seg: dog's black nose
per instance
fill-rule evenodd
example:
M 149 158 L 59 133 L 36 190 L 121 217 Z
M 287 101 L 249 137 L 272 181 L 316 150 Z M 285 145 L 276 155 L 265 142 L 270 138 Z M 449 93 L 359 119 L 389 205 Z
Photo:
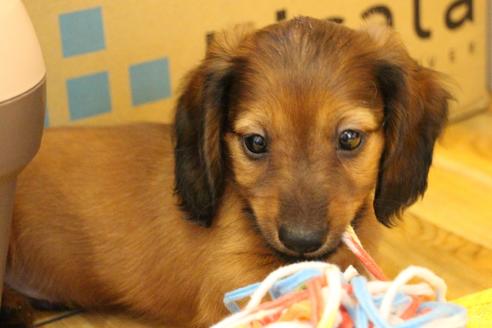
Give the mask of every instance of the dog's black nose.
M 299 229 L 291 228 L 285 226 L 281 226 L 279 230 L 279 239 L 287 248 L 291 250 L 302 254 L 312 252 L 317 250 L 323 245 L 326 234 L 326 230 L 318 230 L 304 231 Z

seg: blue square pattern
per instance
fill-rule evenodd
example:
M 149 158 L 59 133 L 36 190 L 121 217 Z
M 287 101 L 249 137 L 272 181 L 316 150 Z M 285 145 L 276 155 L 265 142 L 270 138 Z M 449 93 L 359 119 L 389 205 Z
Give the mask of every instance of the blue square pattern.
M 95 74 L 78 77 L 67 80 L 68 100 L 69 104 L 70 118 L 73 120 L 89 117 L 104 113 L 107 113 L 111 111 L 111 101 L 109 89 L 109 77 L 107 72 L 101 72 Z
M 62 46 L 64 57 L 68 57 L 88 53 L 105 49 L 105 42 L 103 25 L 102 12 L 101 7 L 89 9 L 74 12 L 66 13 L 59 16 Z
M 167 98 L 171 96 L 171 91 L 169 71 L 169 64 L 167 58 L 163 58 L 156 60 L 140 63 L 130 66 L 129 70 L 130 78 L 132 101 L 133 106 L 137 106 L 142 104 L 156 101 L 162 99 Z

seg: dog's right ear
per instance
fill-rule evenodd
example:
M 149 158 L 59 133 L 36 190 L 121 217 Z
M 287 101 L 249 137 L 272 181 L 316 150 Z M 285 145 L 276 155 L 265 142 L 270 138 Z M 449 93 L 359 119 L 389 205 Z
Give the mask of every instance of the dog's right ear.
M 187 215 L 187 219 L 206 227 L 210 226 L 224 189 L 226 151 L 223 139 L 223 134 L 226 127 L 233 83 L 237 77 L 238 53 L 239 44 L 250 34 L 250 28 L 240 30 L 236 29 L 229 33 L 223 33 L 215 36 L 208 48 L 206 56 L 201 65 L 191 72 L 187 79 L 177 104 L 174 128 L 175 148 L 175 190 L 179 198 L 181 208 Z

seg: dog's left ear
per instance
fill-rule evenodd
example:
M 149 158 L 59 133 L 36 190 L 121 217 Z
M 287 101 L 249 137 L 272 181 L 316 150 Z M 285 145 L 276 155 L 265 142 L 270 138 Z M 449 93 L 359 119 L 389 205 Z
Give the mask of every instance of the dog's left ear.
M 379 174 L 374 203 L 374 208 L 378 220 L 387 226 L 391 225 L 391 219 L 400 214 L 402 210 L 415 202 L 419 196 L 423 195 L 427 187 L 427 178 L 433 155 L 434 144 L 447 119 L 448 107 L 448 101 L 452 98 L 449 92 L 443 87 L 441 79 L 438 73 L 430 69 L 422 67 L 409 56 L 406 50 L 394 33 L 388 30 L 376 30 L 369 33 L 377 45 L 377 56 L 374 71 L 379 93 L 383 101 L 384 109 L 384 133 L 385 145 L 380 164 Z
M 182 210 L 187 214 L 186 218 L 203 226 L 210 227 L 224 188 L 226 151 L 223 139 L 223 134 L 226 127 L 231 95 L 231 90 L 235 77 L 235 70 L 237 58 L 236 54 L 239 43 L 247 36 L 246 29 L 236 28 L 233 32 L 216 35 L 208 48 L 206 56 L 202 63 L 189 74 L 177 104 L 174 127 L 175 157 L 175 190 L 179 198 Z

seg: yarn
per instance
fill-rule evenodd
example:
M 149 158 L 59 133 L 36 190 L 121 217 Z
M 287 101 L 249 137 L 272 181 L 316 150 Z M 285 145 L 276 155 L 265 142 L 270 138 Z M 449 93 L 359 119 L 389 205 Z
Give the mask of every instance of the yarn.
M 451 328 L 465 327 L 467 320 L 466 310 L 458 305 L 447 303 L 445 298 L 447 286 L 441 278 L 426 268 L 411 266 L 402 271 L 394 280 L 389 281 L 376 263 L 364 249 L 352 228 L 348 227 L 341 240 L 359 260 L 372 278 L 368 280 L 351 266 L 343 272 L 335 265 L 323 262 L 301 262 L 282 267 L 269 274 L 263 282 L 250 285 L 228 293 L 224 297 L 224 304 L 233 314 L 216 324 L 212 328 L 302 328 L 306 327 L 327 328 L 375 327 L 388 328 L 441 327 Z M 248 299 L 247 305 L 241 310 L 238 302 Z M 417 277 L 423 282 L 417 283 L 409 283 Z

